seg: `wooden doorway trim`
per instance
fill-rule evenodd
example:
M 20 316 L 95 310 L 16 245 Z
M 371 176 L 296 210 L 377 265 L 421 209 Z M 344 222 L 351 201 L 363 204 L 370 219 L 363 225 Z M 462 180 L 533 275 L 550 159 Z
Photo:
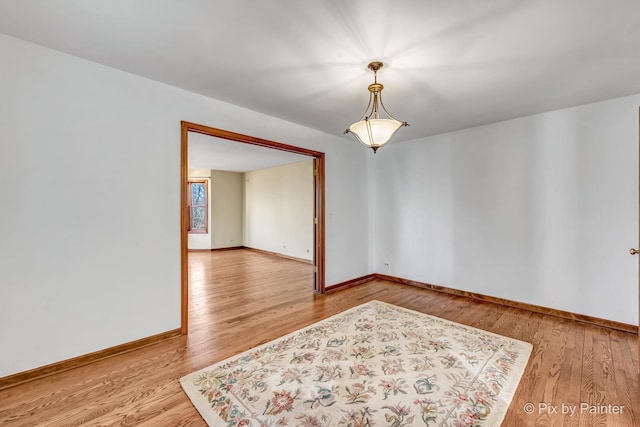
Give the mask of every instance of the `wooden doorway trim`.
M 181 220 L 180 224 L 181 230 L 181 333 L 185 336 L 188 332 L 188 267 L 187 260 L 188 238 L 188 212 L 187 197 L 188 175 L 188 132 L 193 132 L 229 140 L 313 157 L 314 161 L 314 200 L 315 220 L 316 224 L 314 228 L 314 265 L 316 274 L 314 276 L 314 291 L 321 294 L 325 292 L 325 220 L 324 215 L 325 193 L 325 178 L 324 153 L 281 143 L 210 127 L 194 123 L 181 121 Z

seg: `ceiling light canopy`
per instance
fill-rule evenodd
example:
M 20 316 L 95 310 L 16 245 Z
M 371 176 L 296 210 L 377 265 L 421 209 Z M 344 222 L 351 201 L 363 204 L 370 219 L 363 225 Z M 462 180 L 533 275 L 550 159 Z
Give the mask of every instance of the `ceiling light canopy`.
M 370 93 L 369 103 L 364 113 L 359 120 L 351 125 L 344 133 L 351 133 L 355 135 L 359 142 L 368 147 L 373 149 L 374 153 L 382 146 L 390 140 L 400 127 L 409 126 L 408 122 L 402 122 L 394 118 L 386 109 L 383 103 L 381 93 L 384 88 L 383 85 L 377 82 L 377 71 L 383 67 L 383 63 L 375 61 L 368 64 L 368 68 L 374 72 L 374 82 L 367 87 Z M 380 118 L 380 111 L 385 113 L 387 117 Z

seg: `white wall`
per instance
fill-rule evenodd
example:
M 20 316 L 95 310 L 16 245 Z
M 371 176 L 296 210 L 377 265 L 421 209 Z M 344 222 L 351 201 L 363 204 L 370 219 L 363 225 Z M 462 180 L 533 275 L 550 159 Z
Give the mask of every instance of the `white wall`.
M 372 160 L 376 190 L 372 192 L 374 241 L 373 270 L 391 275 L 632 324 L 638 324 L 638 259 L 629 255 L 629 248 L 638 246 L 638 95 L 576 107 L 391 145 L 381 150 Z
M 207 214 L 208 228 L 207 233 L 188 233 L 188 249 L 202 250 L 203 249 L 211 249 L 211 227 L 212 215 L 211 194 L 212 190 L 211 185 L 211 178 L 212 170 L 207 169 L 188 168 L 188 179 L 203 180 L 207 182 L 207 191 L 208 209 Z
M 244 174 L 242 173 L 219 171 L 211 171 L 211 194 L 210 203 L 211 211 L 210 230 L 211 236 L 210 247 L 213 249 L 243 246 L 243 206 L 244 192 L 243 188 Z
M 356 143 L 188 92 L 5 36 L 0 34 L 0 130 L 0 335 L 3 341 L 0 357 L 0 377 L 174 329 L 180 327 L 180 120 L 184 120 L 326 152 L 327 259 L 326 276 L 328 285 L 368 274 L 366 204 L 366 154 Z
M 282 254 L 302 259 L 313 260 L 314 198 L 313 158 L 301 162 L 253 171 L 245 172 L 245 213 L 244 246 Z

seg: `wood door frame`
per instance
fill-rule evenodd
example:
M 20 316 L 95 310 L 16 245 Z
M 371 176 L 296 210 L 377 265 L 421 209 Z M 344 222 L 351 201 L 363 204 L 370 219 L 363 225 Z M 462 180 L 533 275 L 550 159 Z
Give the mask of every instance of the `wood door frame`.
M 188 247 L 188 207 L 187 203 L 188 171 L 188 133 L 193 132 L 229 140 L 313 157 L 314 161 L 314 213 L 315 217 L 314 236 L 314 265 L 315 269 L 314 282 L 314 292 L 321 294 L 325 293 L 325 217 L 324 213 L 325 197 L 325 178 L 324 153 L 308 149 L 285 144 L 185 121 L 181 121 L 181 193 L 180 197 L 181 215 L 180 227 L 181 237 L 181 333 L 185 336 L 188 332 L 188 263 L 187 257 Z

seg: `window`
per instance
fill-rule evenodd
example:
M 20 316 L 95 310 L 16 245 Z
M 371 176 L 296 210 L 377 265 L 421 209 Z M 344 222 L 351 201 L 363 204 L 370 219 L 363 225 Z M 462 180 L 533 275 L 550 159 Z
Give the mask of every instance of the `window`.
M 189 223 L 189 233 L 208 233 L 208 212 L 207 181 L 203 180 L 190 180 L 188 184 Z

